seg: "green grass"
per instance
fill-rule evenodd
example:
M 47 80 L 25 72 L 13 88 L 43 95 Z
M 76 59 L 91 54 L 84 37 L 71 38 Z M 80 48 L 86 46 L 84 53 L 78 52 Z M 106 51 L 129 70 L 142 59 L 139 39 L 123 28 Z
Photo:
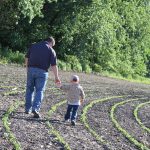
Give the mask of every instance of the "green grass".
M 124 77 L 118 73 L 119 74 L 115 73 L 111 73 L 107 71 L 103 71 L 100 69 L 97 70 L 96 68 L 95 72 L 96 70 L 99 71 L 94 73 L 105 76 L 114 78 L 128 81 L 133 82 L 148 84 L 150 84 L 150 78 L 148 78 L 136 75 L 132 75 L 135 77 L 133 77 L 130 75 L 129 75 L 126 77 Z M 14 52 L 11 51 L 13 50 L 8 50 L 8 52 L 2 56 L 0 56 L 0 64 L 6 64 L 4 65 L 8 64 L 7 65 L 11 63 L 13 63 L 17 64 L 22 65 L 24 64 L 24 60 L 25 54 L 22 53 L 18 51 Z M 63 70 L 63 67 L 59 67 L 60 70 Z M 78 66 L 76 63 L 75 66 L 76 64 L 75 68 L 78 68 Z M 74 70 L 74 69 L 72 71 L 77 71 L 78 73 L 78 69 Z M 58 63 L 58 67 L 59 65 L 61 63 Z M 61 62 L 59 59 L 58 62 Z M 89 70 L 92 70 L 90 67 Z M 66 70 L 65 68 L 64 70 Z M 72 70 L 68 70 L 70 71 Z M 79 72 L 81 72 L 80 70 Z M 72 61 L 71 62 L 72 64 Z
M 140 125 L 143 129 L 150 133 L 150 128 L 149 128 L 145 126 L 144 125 L 141 121 L 139 117 L 138 118 L 138 113 L 139 109 L 145 105 L 150 104 L 150 101 L 146 102 L 140 104 L 135 108 L 134 113 L 134 117 L 135 115 L 136 120 Z
M 124 129 L 123 129 L 119 123 L 117 121 L 115 117 L 115 113 L 117 108 L 118 107 L 125 104 L 126 103 L 133 101 L 136 101 L 140 99 L 131 99 L 129 100 L 124 101 L 114 104 L 116 105 L 113 105 L 111 109 L 110 116 L 112 120 L 112 121 L 117 129 L 127 138 L 128 138 L 129 142 L 130 141 L 140 149 L 143 150 L 150 150 L 150 148 L 149 148 L 145 145 L 137 140 Z
M 13 52 L 12 50 L 8 49 L 6 49 L 8 50 L 4 52 L 6 53 L 1 54 L 3 53 L 0 53 L 0 64 L 11 64 L 9 63 L 23 64 L 24 62 L 25 54 L 24 54 L 21 52 L 17 51 Z M 1 49 L 0 51 L 1 52 Z
M 117 79 L 119 79 L 131 82 L 139 83 L 150 84 L 150 78 L 149 78 L 138 76 L 135 78 L 129 77 L 131 76 L 127 77 L 124 77 L 120 75 L 114 73 L 104 72 L 103 71 L 102 75 L 107 77 L 111 77 Z

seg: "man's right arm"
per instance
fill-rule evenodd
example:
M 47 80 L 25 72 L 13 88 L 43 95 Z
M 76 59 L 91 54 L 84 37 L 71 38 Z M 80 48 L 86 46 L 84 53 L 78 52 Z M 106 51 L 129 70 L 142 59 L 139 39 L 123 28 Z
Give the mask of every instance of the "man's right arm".
M 58 69 L 57 65 L 53 65 L 52 67 L 51 65 L 51 68 L 54 74 L 55 78 L 55 83 L 60 83 L 61 82 L 58 75 Z

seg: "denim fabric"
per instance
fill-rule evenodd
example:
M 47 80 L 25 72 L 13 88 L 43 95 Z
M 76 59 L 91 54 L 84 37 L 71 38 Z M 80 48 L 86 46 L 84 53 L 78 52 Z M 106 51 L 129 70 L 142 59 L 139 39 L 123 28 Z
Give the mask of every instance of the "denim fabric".
M 47 72 L 44 70 L 38 68 L 34 68 L 30 67 L 28 68 L 27 77 L 26 94 L 25 112 L 26 111 L 31 111 L 32 108 L 32 112 L 34 110 L 39 111 L 40 109 L 41 103 L 43 99 L 43 92 L 44 92 L 47 81 L 48 76 L 48 72 Z
M 79 106 L 80 105 L 69 105 L 68 103 L 67 111 L 65 115 L 65 120 L 71 119 L 72 120 L 76 121 L 77 113 Z

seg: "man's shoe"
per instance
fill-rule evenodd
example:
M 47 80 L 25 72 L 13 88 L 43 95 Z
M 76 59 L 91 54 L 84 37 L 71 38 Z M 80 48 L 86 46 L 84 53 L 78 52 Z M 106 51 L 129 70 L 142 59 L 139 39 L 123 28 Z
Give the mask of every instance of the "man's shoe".
M 25 114 L 31 114 L 31 111 L 25 111 Z
M 31 112 L 34 114 L 34 118 L 40 118 L 41 117 L 39 112 L 35 110 Z
M 71 123 L 72 126 L 76 126 L 74 125 L 76 124 L 74 120 L 72 120 Z
M 66 123 L 70 121 L 70 119 L 65 119 L 61 122 L 66 122 Z

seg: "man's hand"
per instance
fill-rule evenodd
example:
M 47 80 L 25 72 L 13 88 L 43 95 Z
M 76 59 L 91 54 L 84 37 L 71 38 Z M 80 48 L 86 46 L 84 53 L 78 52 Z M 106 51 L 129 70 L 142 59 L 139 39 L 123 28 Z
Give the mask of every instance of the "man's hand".
M 60 87 L 59 88 L 61 87 L 61 82 L 59 78 L 56 78 L 55 81 L 56 87 Z
M 57 78 L 55 79 L 55 83 L 56 83 L 60 84 L 61 82 L 59 78 Z
M 55 66 L 51 66 L 51 68 L 54 74 L 55 78 L 55 83 L 59 83 L 60 85 L 61 82 L 58 75 L 58 69 L 57 65 L 53 65 Z

